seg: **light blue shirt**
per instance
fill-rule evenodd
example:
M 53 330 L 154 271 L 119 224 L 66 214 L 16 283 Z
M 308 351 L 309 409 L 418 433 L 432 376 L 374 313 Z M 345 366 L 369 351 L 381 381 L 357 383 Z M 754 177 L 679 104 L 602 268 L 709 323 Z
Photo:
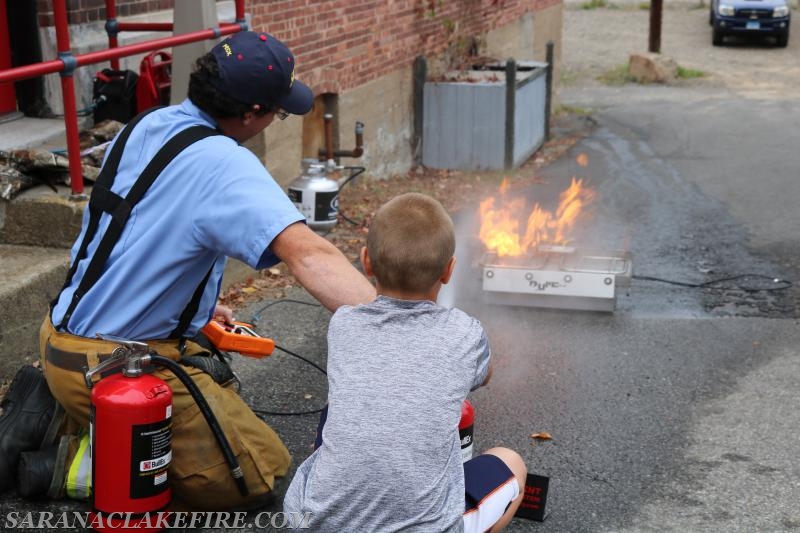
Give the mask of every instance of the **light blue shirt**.
M 88 291 L 74 311 L 66 330 L 88 338 L 100 333 L 136 340 L 168 338 L 193 294 L 213 265 L 199 308 L 186 334 L 191 337 L 210 319 L 217 300 L 226 257 L 234 257 L 254 268 L 267 268 L 280 260 L 267 249 L 274 238 L 288 226 L 304 218 L 252 152 L 229 137 L 218 135 L 200 140 L 184 150 L 166 167 L 134 209 L 96 284 Z M 147 164 L 167 141 L 179 132 L 195 124 L 216 127 L 216 122 L 187 99 L 181 104 L 154 111 L 139 122 L 128 139 L 112 189 L 118 195 L 125 196 Z M 110 216 L 103 213 L 97 232 L 88 249 L 87 258 L 81 261 L 69 287 L 62 292 L 52 314 L 53 323 L 58 325 L 109 223 Z M 72 249 L 71 258 L 74 262 L 89 221 L 88 207 L 84 212 L 81 232 Z

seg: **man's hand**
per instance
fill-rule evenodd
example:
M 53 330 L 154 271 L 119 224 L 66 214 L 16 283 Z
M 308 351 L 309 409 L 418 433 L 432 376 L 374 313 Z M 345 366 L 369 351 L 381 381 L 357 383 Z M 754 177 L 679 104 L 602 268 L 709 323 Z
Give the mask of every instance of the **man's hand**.
M 341 305 L 356 305 L 373 301 L 376 295 L 375 289 L 369 282 L 347 259 L 340 250 L 327 240 L 315 233 L 302 222 L 298 222 L 287 227 L 274 239 L 270 246 L 272 252 L 284 262 L 301 285 L 329 310 L 334 311 Z
M 218 303 L 215 307 L 214 313 L 212 319 L 213 320 L 227 324 L 232 324 L 234 321 L 233 312 L 230 308 L 226 306 Z

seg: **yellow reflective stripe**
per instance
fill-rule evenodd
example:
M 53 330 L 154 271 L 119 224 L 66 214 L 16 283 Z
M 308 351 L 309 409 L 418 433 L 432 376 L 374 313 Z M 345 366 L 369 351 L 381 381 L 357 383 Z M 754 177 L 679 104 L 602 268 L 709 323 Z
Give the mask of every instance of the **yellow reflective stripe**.
M 89 451 L 89 435 L 84 433 L 81 438 L 77 452 L 70 466 L 65 486 L 66 492 L 69 497 L 76 499 L 88 499 L 91 494 L 91 459 Z

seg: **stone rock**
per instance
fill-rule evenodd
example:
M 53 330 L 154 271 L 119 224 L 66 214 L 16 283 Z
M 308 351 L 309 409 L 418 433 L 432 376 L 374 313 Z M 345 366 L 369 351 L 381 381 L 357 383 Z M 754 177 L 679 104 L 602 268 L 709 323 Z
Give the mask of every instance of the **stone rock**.
M 629 64 L 629 75 L 636 81 L 640 83 L 665 83 L 674 79 L 677 71 L 677 65 L 673 59 L 659 54 L 651 53 L 641 54 L 635 53 L 630 55 Z

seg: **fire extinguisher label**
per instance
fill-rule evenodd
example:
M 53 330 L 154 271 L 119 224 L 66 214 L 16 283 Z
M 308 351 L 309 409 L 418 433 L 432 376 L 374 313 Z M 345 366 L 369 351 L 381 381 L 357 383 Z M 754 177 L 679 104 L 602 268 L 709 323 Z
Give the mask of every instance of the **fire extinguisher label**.
M 130 495 L 131 499 L 152 497 L 167 490 L 167 470 L 171 461 L 171 417 L 163 421 L 147 424 L 132 426 L 131 465 L 131 480 Z
M 314 221 L 329 221 L 336 220 L 338 212 L 338 192 L 317 192 L 315 196 L 315 202 Z
M 461 449 L 462 462 L 465 462 L 472 458 L 473 452 L 473 426 L 471 425 L 465 428 L 459 429 L 459 434 Z

